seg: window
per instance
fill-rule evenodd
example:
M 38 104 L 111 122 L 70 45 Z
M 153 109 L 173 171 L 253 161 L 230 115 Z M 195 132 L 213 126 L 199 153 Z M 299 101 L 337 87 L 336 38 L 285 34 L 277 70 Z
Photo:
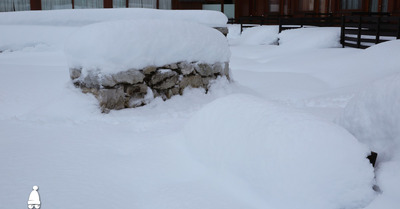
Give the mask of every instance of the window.
M 140 8 L 157 8 L 157 0 L 129 0 L 129 7 Z
M 358 10 L 362 9 L 362 0 L 342 0 L 341 3 L 342 3 L 341 5 L 342 9 L 347 10 Z
M 314 0 L 299 0 L 299 10 L 302 11 L 313 11 L 314 9 Z
M 270 0 L 269 3 L 269 12 L 279 12 L 280 10 L 280 1 L 278 0 Z
M 126 6 L 126 0 L 113 0 L 113 8 L 125 8 Z
M 15 11 L 21 11 L 30 10 L 30 0 L 0 0 L 0 12 Z
M 72 0 L 41 0 L 42 4 L 42 9 L 45 10 L 62 9 L 72 9 Z
M 88 8 L 104 8 L 103 1 L 104 0 L 75 0 L 74 3 L 74 7 L 75 9 Z

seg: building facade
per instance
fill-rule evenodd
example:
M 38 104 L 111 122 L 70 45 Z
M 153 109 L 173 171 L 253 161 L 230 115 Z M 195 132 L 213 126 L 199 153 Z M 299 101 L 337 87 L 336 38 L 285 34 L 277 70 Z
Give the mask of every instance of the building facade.
M 378 13 L 387 12 L 393 15 L 399 15 L 400 11 L 400 0 L 236 0 L 235 9 L 236 16 L 257 16 L 280 15 L 302 16 L 306 13 L 331 13 L 341 15 L 351 14 L 353 12 L 371 12 Z
M 400 15 L 400 0 L 0 0 L 0 12 L 12 11 L 35 10 L 70 9 L 93 8 L 126 8 L 130 7 L 143 8 L 170 9 L 196 9 L 215 10 L 223 12 L 230 18 L 237 18 L 243 16 L 280 16 L 284 15 L 297 16 L 302 16 L 306 13 L 332 13 L 339 16 L 349 14 L 353 12 L 387 12 L 393 15 Z

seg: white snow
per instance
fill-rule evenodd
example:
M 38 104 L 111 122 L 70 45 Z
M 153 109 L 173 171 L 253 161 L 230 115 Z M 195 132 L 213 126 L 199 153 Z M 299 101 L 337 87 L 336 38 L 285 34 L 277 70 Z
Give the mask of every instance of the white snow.
M 219 79 L 205 95 L 203 89 L 186 89 L 182 96 L 176 96 L 167 101 L 156 99 L 147 106 L 101 114 L 96 100 L 91 94 L 84 94 L 72 85 L 68 73 L 68 62 L 63 50 L 67 38 L 96 25 L 79 29 L 86 24 L 121 19 L 129 23 L 130 9 L 115 10 L 71 10 L 32 12 L 1 13 L 0 62 L 0 202 L 7 208 L 25 208 L 33 185 L 38 185 L 43 207 L 63 209 L 70 208 L 105 208 L 238 209 L 248 208 L 301 209 L 319 208 L 346 209 L 395 209 L 399 206 L 400 170 L 398 143 L 398 88 L 400 68 L 399 57 L 400 41 L 391 41 L 363 50 L 338 47 L 337 29 L 290 30 L 279 35 L 282 45 L 231 45 L 230 65 L 234 82 L 230 83 L 225 79 Z M 374 172 L 365 157 L 368 152 L 379 148 L 378 164 Z M 74 44 L 86 45 L 87 37 L 76 38 Z M 240 34 L 229 34 L 231 44 Z M 333 123 L 339 116 L 347 122 Z M 185 11 L 189 16 L 199 14 L 193 11 Z M 196 36 L 195 43 L 204 41 Z M 71 19 L 63 21 L 67 13 Z M 375 137 L 386 138 L 376 142 Z M 375 183 L 377 192 L 371 189 Z M 170 52 L 163 53 L 167 58 Z
M 139 69 L 149 66 L 161 66 L 168 64 L 184 61 L 191 62 L 202 62 L 212 64 L 219 62 L 229 62 L 230 52 L 228 42 L 221 32 L 215 29 L 194 23 L 179 21 L 157 20 L 124 20 L 122 21 L 117 21 L 98 23 L 83 27 L 71 35 L 67 41 L 65 50 L 70 67 L 82 67 L 84 72 L 90 70 L 94 70 L 98 69 L 105 73 L 114 73 L 132 68 Z
M 248 95 L 232 95 L 217 100 L 207 105 L 195 114 L 188 124 L 185 131 L 189 152 L 194 154 L 202 162 L 217 172 L 227 172 L 242 180 L 246 187 L 241 189 L 257 193 L 258 208 L 340 208 L 344 207 L 351 208 L 366 206 L 375 194 L 372 189 L 374 176 L 372 168 L 366 158 L 369 149 L 360 143 L 350 134 L 342 128 L 320 119 L 298 111 L 278 106 L 273 103 Z
M 400 74 L 396 74 L 377 81 L 356 95 L 349 103 L 346 107 L 342 116 L 338 119 L 338 123 L 344 127 L 361 141 L 369 146 L 373 150 L 378 153 L 377 172 L 377 182 L 382 192 L 382 196 L 378 197 L 376 202 L 367 208 L 397 208 L 400 203 L 399 199 L 397 198 L 400 193 L 400 181 L 398 177 L 400 170 L 400 115 L 398 111 L 400 108 Z M 386 44 L 389 48 L 393 45 Z M 378 47 L 383 49 L 384 45 Z
M 0 24 L 13 25 L 41 25 L 64 26 L 81 26 L 106 21 L 127 20 L 152 19 L 177 20 L 197 23 L 213 27 L 225 27 L 228 20 L 226 16 L 220 12 L 208 10 L 161 10 L 137 8 L 119 8 L 117 9 L 85 9 L 63 10 L 32 11 L 16 12 L 6 12 L 0 13 Z
M 289 48 L 293 50 L 294 49 L 325 48 L 330 48 L 341 47 L 340 42 L 339 44 L 340 38 L 340 28 L 335 27 L 331 28 L 327 27 L 322 28 L 314 27 L 309 28 L 305 28 L 286 30 L 282 31 L 279 35 L 279 43 L 281 46 Z
M 233 39 L 231 42 L 232 45 L 264 45 L 277 44 L 278 40 L 279 27 L 277 26 L 258 26 L 256 27 L 248 28 L 243 31 L 241 35 L 237 39 Z M 240 33 L 240 29 L 239 27 L 239 31 Z M 231 33 L 232 29 L 230 32 Z

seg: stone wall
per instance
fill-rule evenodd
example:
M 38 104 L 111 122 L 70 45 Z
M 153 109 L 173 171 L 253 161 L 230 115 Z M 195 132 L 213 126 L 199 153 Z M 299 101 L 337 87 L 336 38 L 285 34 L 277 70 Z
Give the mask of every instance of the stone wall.
M 108 112 L 112 109 L 132 108 L 142 106 L 148 103 L 156 97 L 160 97 L 165 100 L 170 98 L 175 95 L 182 94 L 185 87 L 199 88 L 203 88 L 207 91 L 210 85 L 210 81 L 215 79 L 219 76 L 226 76 L 229 81 L 229 63 L 220 63 L 210 64 L 195 62 L 191 63 L 185 62 L 180 62 L 158 67 L 154 66 L 150 66 L 143 69 L 132 69 L 112 74 L 102 74 L 100 70 L 93 70 L 83 73 L 81 68 L 70 68 L 70 76 L 75 86 L 80 87 L 84 93 L 93 93 L 99 101 L 102 112 Z

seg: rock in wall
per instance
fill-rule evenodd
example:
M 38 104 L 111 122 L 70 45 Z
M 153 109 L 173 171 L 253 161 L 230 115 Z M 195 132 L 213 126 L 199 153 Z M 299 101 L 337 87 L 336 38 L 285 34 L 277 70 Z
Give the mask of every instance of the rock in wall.
M 182 94 L 185 87 L 199 88 L 203 88 L 207 91 L 210 85 L 210 81 L 214 80 L 219 76 L 225 76 L 229 81 L 229 63 L 217 63 L 211 64 L 196 62 L 189 63 L 187 62 L 179 62 L 158 67 L 153 65 L 142 69 L 131 69 L 113 74 L 104 74 L 99 70 L 89 70 L 84 76 L 82 73 L 82 68 L 70 68 L 70 76 L 75 86 L 80 87 L 84 93 L 91 93 L 95 95 L 99 102 L 102 112 L 108 113 L 112 108 L 116 110 L 126 108 L 132 108 L 142 106 L 148 103 L 156 97 L 160 97 L 164 100 L 168 99 L 175 95 Z

